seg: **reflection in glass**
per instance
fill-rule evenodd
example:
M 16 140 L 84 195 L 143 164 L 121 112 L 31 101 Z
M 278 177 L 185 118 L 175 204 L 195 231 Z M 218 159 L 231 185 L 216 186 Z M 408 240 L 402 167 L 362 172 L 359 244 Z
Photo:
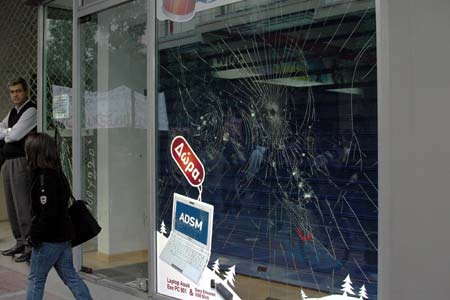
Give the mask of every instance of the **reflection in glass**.
M 197 198 L 199 192 L 189 185 L 170 157 L 170 141 L 179 134 L 186 138 L 202 161 L 206 171 L 202 200 L 215 206 L 213 241 L 210 266 L 225 275 L 234 267 L 236 272 L 235 289 L 242 299 L 300 299 L 301 287 L 309 298 L 331 294 L 342 294 L 343 281 L 349 274 L 356 294 L 364 286 L 370 299 L 376 299 L 377 285 L 378 190 L 377 185 L 377 120 L 375 10 L 373 1 L 327 1 L 252 1 L 248 0 L 196 13 L 192 20 L 184 23 L 159 21 L 159 92 L 167 110 L 168 130 L 160 128 L 158 156 L 158 224 L 171 224 L 173 192 Z
M 44 97 L 43 102 L 43 130 L 52 136 L 56 137 L 64 172 L 70 180 L 72 177 L 72 138 L 71 133 L 72 123 L 71 112 L 72 74 L 72 9 L 71 4 L 66 1 L 59 0 L 53 2 L 45 7 L 44 40 L 44 62 L 43 93 Z

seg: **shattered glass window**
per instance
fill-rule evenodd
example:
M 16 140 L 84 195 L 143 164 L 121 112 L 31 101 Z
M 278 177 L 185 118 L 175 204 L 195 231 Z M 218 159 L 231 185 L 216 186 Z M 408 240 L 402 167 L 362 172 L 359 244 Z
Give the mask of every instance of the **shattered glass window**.
M 187 22 L 159 20 L 158 52 L 158 223 L 171 224 L 173 192 L 197 199 L 199 191 L 190 186 L 171 157 L 170 144 L 174 137 L 180 135 L 187 140 L 205 167 L 206 174 L 202 189 L 202 201 L 214 205 L 213 241 L 209 268 L 218 260 L 220 273 L 234 266 L 236 274 L 234 289 L 241 299 L 299 299 L 347 293 L 348 281 L 344 281 L 349 274 L 356 298 L 377 299 L 378 210 L 376 22 L 374 1 L 338 0 L 271 0 L 257 1 L 247 0 L 199 11 Z

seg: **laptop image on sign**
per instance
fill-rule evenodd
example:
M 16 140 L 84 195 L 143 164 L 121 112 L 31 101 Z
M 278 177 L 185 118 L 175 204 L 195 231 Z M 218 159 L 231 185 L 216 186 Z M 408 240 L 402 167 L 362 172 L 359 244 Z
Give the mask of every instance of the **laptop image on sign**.
M 166 245 L 160 254 L 160 258 L 197 284 L 210 258 L 214 208 L 212 205 L 198 201 L 176 193 L 174 193 L 172 217 L 172 229 Z

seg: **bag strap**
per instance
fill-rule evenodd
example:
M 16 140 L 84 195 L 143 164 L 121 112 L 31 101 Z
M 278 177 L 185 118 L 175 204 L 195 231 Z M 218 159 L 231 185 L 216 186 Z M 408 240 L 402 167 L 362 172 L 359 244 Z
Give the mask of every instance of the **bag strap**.
M 69 192 L 69 207 L 77 200 L 74 196 L 69 182 L 63 171 L 61 170 L 60 172 L 63 179 Z
M 41 173 L 39 177 L 40 185 L 41 190 L 45 188 L 45 186 L 44 175 L 42 174 Z
M 54 130 L 54 138 L 56 145 L 57 151 L 59 154 L 60 146 L 60 141 L 62 141 L 61 135 L 60 134 L 58 128 L 54 122 L 53 118 L 50 124 L 49 123 L 50 128 L 53 128 Z M 78 200 L 74 197 L 71 187 L 71 186 L 67 178 L 62 170 L 60 170 L 61 176 L 62 176 L 70 195 L 69 208 L 73 203 L 74 202 Z

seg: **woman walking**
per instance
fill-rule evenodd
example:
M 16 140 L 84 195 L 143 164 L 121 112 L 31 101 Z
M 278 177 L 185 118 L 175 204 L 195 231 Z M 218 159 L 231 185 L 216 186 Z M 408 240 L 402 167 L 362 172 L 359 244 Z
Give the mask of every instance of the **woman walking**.
M 29 239 L 29 243 L 33 246 L 27 292 L 27 300 L 42 300 L 45 284 L 49 272 L 53 266 L 62 280 L 70 289 L 76 300 L 88 300 L 92 299 L 88 289 L 75 270 L 73 264 L 71 241 L 71 224 L 68 212 L 68 206 L 71 193 L 68 182 L 63 173 L 55 141 L 45 133 L 31 133 L 25 143 L 25 152 L 32 175 L 32 184 L 31 191 L 33 219 Z

